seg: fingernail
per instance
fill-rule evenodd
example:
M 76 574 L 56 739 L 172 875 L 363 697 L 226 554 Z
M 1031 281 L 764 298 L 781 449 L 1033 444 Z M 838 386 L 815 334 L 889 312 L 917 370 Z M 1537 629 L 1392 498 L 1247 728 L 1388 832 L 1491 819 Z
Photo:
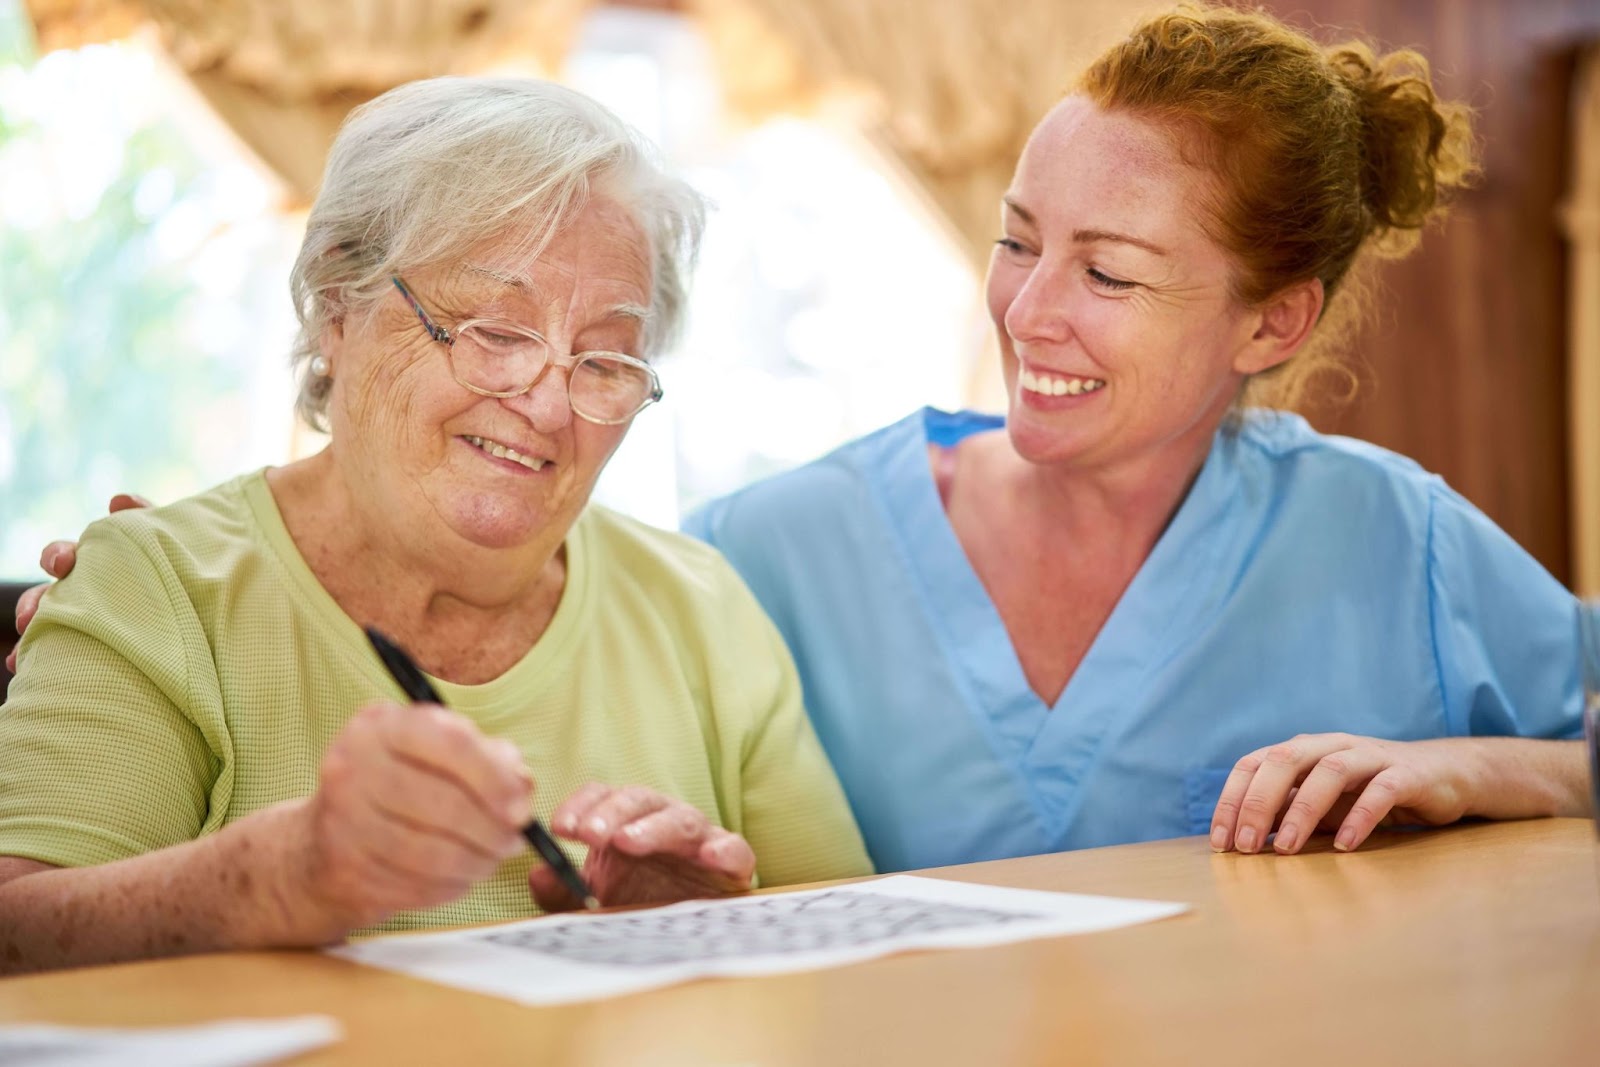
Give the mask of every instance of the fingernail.
M 576 831 L 577 827 L 577 818 L 573 815 L 569 814 L 564 816 L 558 821 L 557 828 L 564 833 L 570 834 Z
M 53 572 L 60 550 L 53 547 L 45 551 L 42 562 L 44 569 L 48 572 Z
M 623 828 L 623 833 L 632 838 L 637 839 L 643 834 L 643 828 L 637 824 L 630 824 Z
M 1210 847 L 1217 852 L 1226 852 L 1228 845 L 1228 829 L 1224 826 L 1218 825 L 1212 828 L 1210 839 Z
M 1356 842 L 1356 833 L 1354 829 L 1347 828 L 1341 830 L 1338 834 L 1335 841 L 1335 846 L 1336 850 L 1343 852 L 1351 851 L 1355 846 Z
M 1257 846 L 1257 834 L 1254 828 L 1246 827 L 1239 830 L 1236 839 L 1236 847 L 1238 851 L 1245 853 L 1255 853 Z
M 606 832 L 608 824 L 604 818 L 596 816 L 590 822 L 590 828 L 597 833 L 602 833 Z
M 1274 840 L 1274 849 L 1282 854 L 1292 852 L 1298 841 L 1298 833 L 1295 827 L 1283 827 L 1278 830 Z

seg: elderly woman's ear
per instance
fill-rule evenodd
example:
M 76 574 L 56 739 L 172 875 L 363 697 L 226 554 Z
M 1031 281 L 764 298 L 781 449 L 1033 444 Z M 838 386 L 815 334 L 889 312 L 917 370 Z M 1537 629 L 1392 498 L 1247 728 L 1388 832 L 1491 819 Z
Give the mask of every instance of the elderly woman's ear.
M 318 352 L 312 359 L 310 364 L 311 372 L 318 377 L 331 378 L 337 351 L 344 345 L 346 309 L 342 293 L 334 292 L 325 297 L 327 313 L 324 325 L 319 334 Z

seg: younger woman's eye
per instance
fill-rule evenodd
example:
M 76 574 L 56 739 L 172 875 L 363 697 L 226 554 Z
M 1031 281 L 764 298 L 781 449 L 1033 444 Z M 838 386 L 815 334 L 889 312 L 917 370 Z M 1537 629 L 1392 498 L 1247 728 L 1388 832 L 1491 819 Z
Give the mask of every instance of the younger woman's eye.
M 1135 287 L 1137 283 L 1111 277 L 1093 267 L 1086 267 L 1086 273 L 1094 284 L 1111 290 L 1123 290 Z
M 1015 254 L 1025 254 L 1029 251 L 1022 243 L 1013 238 L 1007 237 L 1002 237 L 995 242 L 996 245 L 1007 252 Z

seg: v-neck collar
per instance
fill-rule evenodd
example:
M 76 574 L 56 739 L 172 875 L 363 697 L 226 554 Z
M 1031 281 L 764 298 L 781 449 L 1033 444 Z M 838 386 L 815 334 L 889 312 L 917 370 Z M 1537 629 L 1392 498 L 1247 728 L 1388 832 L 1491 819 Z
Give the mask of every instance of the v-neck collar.
M 1114 608 L 1055 704 L 1049 706 L 1032 691 L 1003 621 L 948 520 L 928 459 L 929 442 L 948 446 L 971 434 L 1003 427 L 1001 417 L 946 412 L 929 407 L 901 423 L 903 432 L 886 436 L 875 471 L 876 488 L 928 610 L 928 623 L 995 755 L 1029 781 L 1035 804 L 1048 828 L 1059 831 L 1072 816 L 1081 779 L 1120 712 L 1132 703 L 1123 696 L 1172 654 L 1174 635 L 1192 631 L 1194 622 L 1214 608 L 1224 594 L 1226 539 L 1214 535 L 1230 504 L 1233 464 L 1223 453 L 1238 446 L 1235 435 L 1219 431 L 1197 479 L 1172 520 Z

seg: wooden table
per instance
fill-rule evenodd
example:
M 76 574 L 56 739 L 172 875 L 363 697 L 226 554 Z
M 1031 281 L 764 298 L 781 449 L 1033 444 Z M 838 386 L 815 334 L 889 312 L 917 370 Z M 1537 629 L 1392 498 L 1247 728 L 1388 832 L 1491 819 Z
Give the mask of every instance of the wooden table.
M 1336 854 L 1318 837 L 1311 852 L 1297 857 L 1215 855 L 1197 838 L 973 865 L 936 872 L 953 880 L 1190 902 L 1185 916 L 1122 930 L 986 949 L 908 954 L 832 970 L 783 977 L 706 981 L 609 1001 L 561 1008 L 534 1008 L 441 987 L 310 953 L 244 953 L 134 964 L 0 980 L 0 1020 L 112 1025 L 185 1023 L 226 1017 L 329 1013 L 344 1021 L 346 1041 L 294 1064 L 983 1064 L 1442 1064 L 1600 1064 L 1600 846 L 1584 820 L 1550 820 L 1379 835 L 1356 854 Z

